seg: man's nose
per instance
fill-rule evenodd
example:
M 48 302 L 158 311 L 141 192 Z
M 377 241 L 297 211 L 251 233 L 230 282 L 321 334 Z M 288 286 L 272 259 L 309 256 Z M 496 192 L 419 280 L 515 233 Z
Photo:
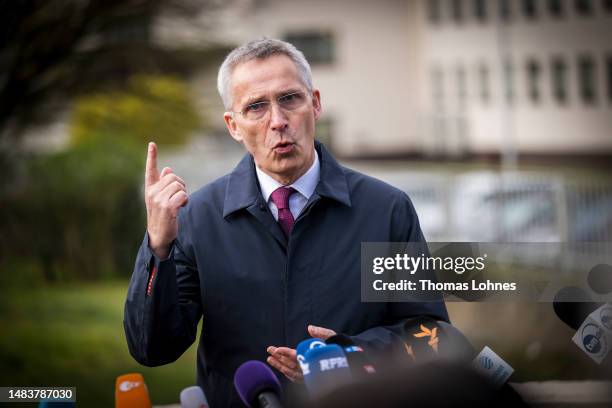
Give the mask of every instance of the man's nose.
M 270 126 L 271 130 L 278 131 L 284 131 L 288 126 L 288 119 L 285 111 L 278 106 L 280 105 L 272 103 L 270 107 Z

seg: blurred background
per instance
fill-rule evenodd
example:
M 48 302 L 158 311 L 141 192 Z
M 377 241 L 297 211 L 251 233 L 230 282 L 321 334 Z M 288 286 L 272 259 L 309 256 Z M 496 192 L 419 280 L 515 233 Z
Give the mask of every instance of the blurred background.
M 231 170 L 245 151 L 228 136 L 222 118 L 223 107 L 215 88 L 217 69 L 227 52 L 247 40 L 264 36 L 286 39 L 303 51 L 311 64 L 315 86 L 321 90 L 323 111 L 316 135 L 345 165 L 383 179 L 407 192 L 415 204 L 426 238 L 431 241 L 554 242 L 612 241 L 612 1 L 605 0 L 428 0 L 312 0 L 308 2 L 293 0 L 57 0 L 5 1 L 0 1 L 0 323 L 0 385 L 42 385 L 77 386 L 78 401 L 89 407 L 112 405 L 115 376 L 132 371 L 143 372 L 155 404 L 177 402 L 179 390 L 196 382 L 194 346 L 175 364 L 153 369 L 141 367 L 129 357 L 122 327 L 122 308 L 135 257 L 145 229 L 142 183 L 147 141 L 159 143 L 161 166 L 168 165 L 187 182 L 190 192 Z M 448 303 L 451 319 L 479 349 L 487 343 L 516 369 L 512 381 L 600 378 L 601 370 L 570 341 L 573 332 L 555 317 L 550 303 Z

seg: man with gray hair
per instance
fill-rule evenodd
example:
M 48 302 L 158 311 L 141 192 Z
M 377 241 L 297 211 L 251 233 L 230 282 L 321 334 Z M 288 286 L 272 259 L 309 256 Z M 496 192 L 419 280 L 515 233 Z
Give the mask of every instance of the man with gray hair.
M 408 318 L 424 315 L 440 320 L 449 320 L 443 302 L 403 303 L 363 303 L 360 297 L 360 243 L 369 241 L 424 242 L 416 214 L 407 194 L 382 182 L 339 165 L 323 145 L 315 140 L 315 124 L 322 112 L 320 91 L 313 87 L 310 68 L 302 53 L 289 43 L 271 39 L 254 40 L 231 51 L 219 70 L 218 89 L 226 109 L 224 120 L 231 136 L 246 147 L 247 153 L 232 172 L 188 196 L 184 181 L 167 167 L 158 172 L 156 144 L 149 143 L 145 180 L 145 199 L 147 210 L 147 231 L 139 251 L 126 300 L 124 325 L 130 352 L 139 363 L 152 367 L 175 361 L 196 339 L 198 321 L 203 318 L 197 361 L 198 383 L 205 391 L 213 408 L 243 406 L 233 388 L 233 373 L 246 360 L 268 361 L 285 384 L 302 382 L 302 374 L 296 359 L 295 345 L 310 336 L 324 339 L 341 332 L 363 348 L 384 349 L 396 338 L 395 330 Z

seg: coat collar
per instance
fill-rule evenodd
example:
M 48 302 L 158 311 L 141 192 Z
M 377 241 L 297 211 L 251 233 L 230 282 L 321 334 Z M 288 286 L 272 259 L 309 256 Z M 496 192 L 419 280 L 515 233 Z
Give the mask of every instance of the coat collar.
M 237 211 L 255 205 L 265 205 L 257 180 L 254 161 L 251 155 L 248 152 L 241 160 L 229 176 L 224 202 L 223 215 L 224 218 Z M 315 190 L 315 194 L 331 199 L 350 207 L 351 205 L 349 190 L 344 170 L 327 150 L 320 142 L 315 141 L 315 148 L 319 154 L 320 162 L 320 179 Z

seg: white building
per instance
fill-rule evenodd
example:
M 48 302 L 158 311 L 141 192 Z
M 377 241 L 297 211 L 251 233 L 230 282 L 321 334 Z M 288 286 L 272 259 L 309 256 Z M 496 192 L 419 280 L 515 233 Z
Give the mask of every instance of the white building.
M 427 72 L 428 89 L 421 95 L 424 111 L 434 115 L 433 125 L 426 140 L 437 141 L 442 149 L 476 153 L 517 152 L 521 154 L 612 154 L 612 5 L 611 1 L 503 1 L 447 1 L 431 0 L 422 5 L 428 8 L 422 16 L 426 21 L 422 44 L 423 58 L 421 68 Z
M 223 29 L 216 31 L 216 40 L 231 46 L 262 36 L 287 39 L 303 50 L 312 65 L 315 84 L 321 91 L 324 114 L 318 134 L 340 154 L 347 156 L 365 156 L 406 154 L 427 155 L 501 154 L 511 160 L 516 155 L 612 155 L 612 1 L 412 0 L 313 0 L 306 2 L 295 0 L 242 0 L 217 18 Z M 214 123 L 222 127 L 220 103 L 214 89 L 215 72 L 211 70 L 196 81 L 208 103 Z

